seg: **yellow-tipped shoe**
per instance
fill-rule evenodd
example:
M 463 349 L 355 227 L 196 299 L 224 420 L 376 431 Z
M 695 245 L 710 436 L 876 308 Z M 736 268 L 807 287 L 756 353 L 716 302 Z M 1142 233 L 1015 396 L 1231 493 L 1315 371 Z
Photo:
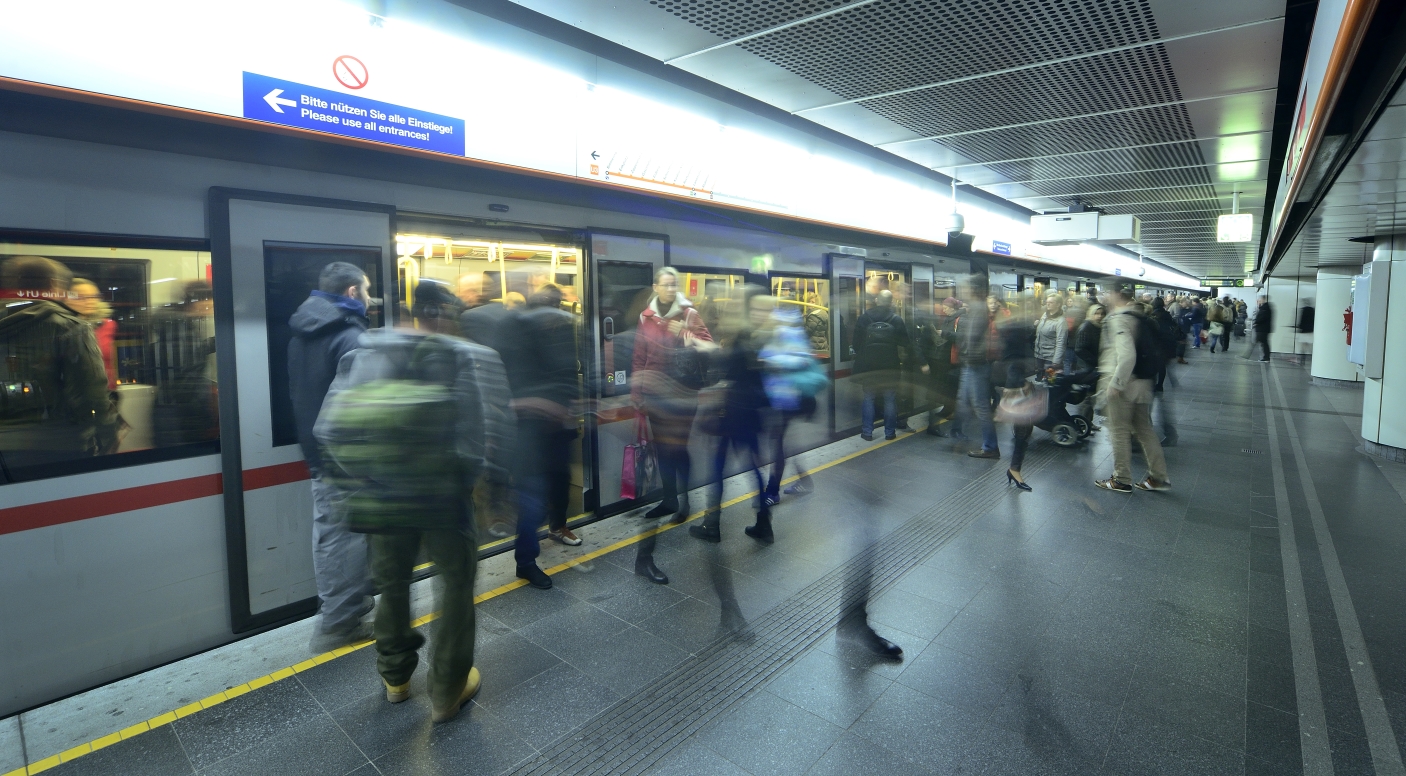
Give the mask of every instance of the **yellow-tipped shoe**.
M 410 682 L 398 686 L 394 686 L 390 684 L 383 679 L 383 683 L 385 684 L 387 700 L 392 703 L 399 703 L 407 700 L 410 696 Z
M 462 706 L 476 695 L 481 686 L 481 675 L 477 667 L 472 667 L 469 672 L 465 686 L 457 701 L 450 706 L 442 709 L 437 707 L 433 709 L 432 718 L 435 723 L 446 722 L 456 717 Z

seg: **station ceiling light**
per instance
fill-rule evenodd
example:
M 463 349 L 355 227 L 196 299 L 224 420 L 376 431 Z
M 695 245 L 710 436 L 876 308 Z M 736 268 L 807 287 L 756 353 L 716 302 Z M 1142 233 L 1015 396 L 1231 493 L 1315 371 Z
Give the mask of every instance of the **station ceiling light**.
M 1248 213 L 1244 214 L 1238 214 L 1239 192 L 1233 193 L 1232 214 L 1224 214 L 1219 216 L 1217 222 L 1217 241 L 1221 243 L 1238 243 L 1251 241 L 1253 237 L 1253 215 Z

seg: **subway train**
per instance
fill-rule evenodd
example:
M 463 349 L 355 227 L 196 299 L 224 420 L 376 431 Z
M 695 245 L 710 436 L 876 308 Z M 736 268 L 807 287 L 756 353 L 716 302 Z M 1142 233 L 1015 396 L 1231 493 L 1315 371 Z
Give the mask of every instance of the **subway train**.
M 834 378 L 814 417 L 793 430 L 796 449 L 808 449 L 858 431 L 860 393 L 849 377 L 854 319 L 862 312 L 866 293 L 890 289 L 905 320 L 922 318 L 970 272 L 986 273 L 994 291 L 1007 296 L 1091 280 L 1062 268 L 766 214 L 731 212 L 650 196 L 491 170 L 472 172 L 347 149 L 332 160 L 356 175 L 256 163 L 262 152 L 216 158 L 0 132 L 0 155 L 12 160 L 6 171 L 7 208 L 0 223 L 0 261 L 31 254 L 57 260 L 86 282 L 72 295 L 98 325 L 110 390 L 118 397 L 119 431 L 99 455 L 57 459 L 8 454 L 0 428 L 0 578 L 4 585 L 0 717 L 315 613 L 310 486 L 294 432 L 287 383 L 288 318 L 329 261 L 347 261 L 364 268 L 381 303 L 372 313 L 374 327 L 402 322 L 417 280 L 434 277 L 455 286 L 468 277 L 510 303 L 547 281 L 559 285 L 576 320 L 581 419 L 572 464 L 571 512 L 578 523 L 630 510 L 635 502 L 620 498 L 623 449 L 634 440 L 630 336 L 659 267 L 678 268 L 682 290 L 710 324 L 745 283 L 765 285 L 781 304 L 799 307 L 814 352 Z M 917 388 L 901 396 L 905 412 L 920 412 L 930 400 Z M 482 533 L 485 553 L 510 548 L 510 536 Z M 19 295 L 7 293 L 5 305 L 24 305 Z

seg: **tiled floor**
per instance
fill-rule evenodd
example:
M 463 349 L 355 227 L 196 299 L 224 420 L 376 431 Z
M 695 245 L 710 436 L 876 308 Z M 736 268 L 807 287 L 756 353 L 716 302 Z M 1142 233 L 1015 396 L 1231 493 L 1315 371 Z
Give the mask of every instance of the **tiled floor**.
M 1112 495 L 1091 486 L 1112 467 L 1103 440 L 1027 467 L 1033 494 L 974 480 L 994 465 L 954 453 L 951 442 L 919 435 L 816 474 L 816 493 L 787 501 L 777 510 L 775 546 L 761 546 L 742 535 L 748 505 L 735 506 L 724 515 L 724 544 L 714 549 L 676 530 L 660 535 L 657 557 L 672 583 L 658 588 L 631 574 L 633 548 L 607 555 L 586 574 L 561 575 L 551 592 L 520 588 L 478 608 L 483 691 L 458 721 L 432 726 L 420 671 L 412 701 L 392 707 L 381 696 L 372 650 L 364 649 L 60 766 L 53 773 L 497 774 L 532 765 L 552 744 L 623 700 L 626 709 L 652 683 L 687 674 L 721 633 L 715 575 L 730 578 L 744 614 L 751 620 L 808 590 L 861 549 L 862 538 L 900 530 L 913 516 L 937 509 L 960 488 L 985 488 L 975 519 L 934 553 L 902 572 L 868 606 L 872 623 L 906 651 L 903 662 L 885 662 L 822 630 L 764 684 L 743 694 L 661 757 L 639 764 L 651 774 L 1301 774 L 1300 681 L 1290 637 L 1281 519 L 1296 538 L 1332 765 L 1339 774 L 1371 773 L 1387 742 L 1372 739 L 1356 691 L 1285 419 L 1291 414 L 1397 738 L 1406 728 L 1406 505 L 1381 468 L 1357 450 L 1355 389 L 1311 386 L 1306 368 L 1195 353 L 1174 392 L 1181 444 L 1167 450 L 1174 491 Z M 1274 486 L 1274 463 L 1281 460 L 1290 513 L 1282 515 Z M 540 772 L 569 771 L 569 763 L 553 755 Z M 1267 371 L 1276 372 L 1286 398 L 1280 402 Z M 762 637 L 739 650 L 776 648 Z M 1041 431 L 1031 452 L 1052 447 Z M 1279 447 L 1267 433 L 1273 416 Z

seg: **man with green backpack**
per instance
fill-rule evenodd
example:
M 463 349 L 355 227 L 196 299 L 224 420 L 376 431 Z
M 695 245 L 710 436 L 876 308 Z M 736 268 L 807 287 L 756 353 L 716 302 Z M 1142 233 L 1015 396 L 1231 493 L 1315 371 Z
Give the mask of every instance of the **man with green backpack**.
M 436 569 L 439 612 L 427 684 L 435 722 L 451 720 L 480 687 L 481 677 L 473 665 L 475 630 L 473 592 L 477 554 L 471 494 L 481 475 L 504 468 L 514 427 L 503 366 L 494 350 L 457 338 L 459 304 L 444 284 L 422 279 L 416 290 L 412 316 L 417 326 L 367 331 L 359 340 L 360 348 L 344 356 L 315 428 L 327 476 L 335 479 L 345 497 L 345 512 L 350 530 L 369 535 L 372 575 L 381 596 L 374 623 L 378 667 L 391 703 L 407 700 L 423 637 L 412 628 L 409 590 L 413 567 L 422 544 Z

